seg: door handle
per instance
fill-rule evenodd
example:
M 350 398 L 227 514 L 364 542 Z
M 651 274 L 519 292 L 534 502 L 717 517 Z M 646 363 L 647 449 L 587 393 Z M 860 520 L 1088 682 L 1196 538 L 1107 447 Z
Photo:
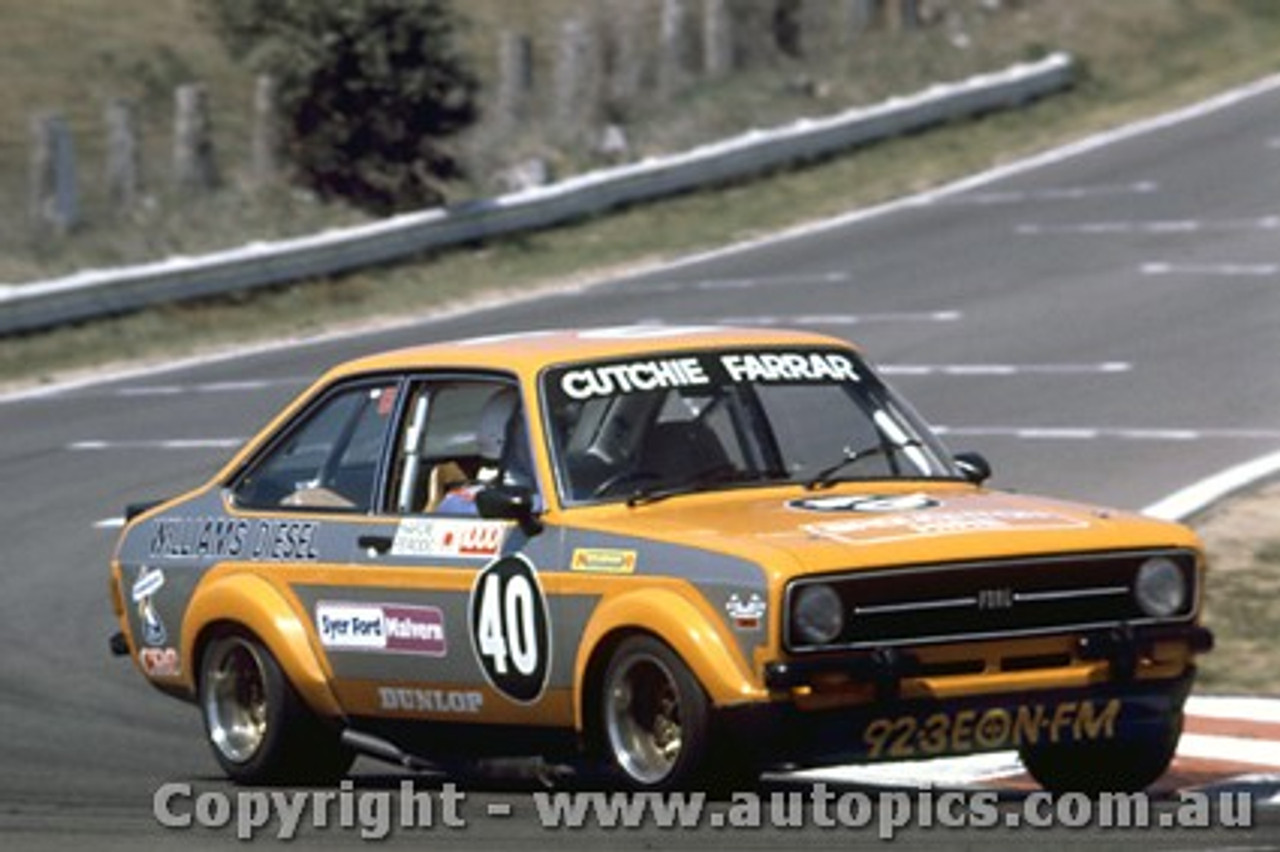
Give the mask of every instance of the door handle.
M 392 548 L 393 540 L 391 536 L 383 535 L 360 535 L 357 540 L 358 547 L 368 552 L 372 555 L 384 555 Z

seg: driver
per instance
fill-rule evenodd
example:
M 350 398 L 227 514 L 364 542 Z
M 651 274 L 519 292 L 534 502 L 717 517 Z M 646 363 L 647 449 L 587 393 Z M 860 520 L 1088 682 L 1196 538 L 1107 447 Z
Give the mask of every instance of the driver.
M 530 487 L 533 479 L 518 391 L 510 386 L 494 392 L 481 409 L 476 432 L 476 445 L 481 464 L 473 480 L 453 487 L 444 496 L 436 510 L 443 514 L 464 515 L 479 515 L 475 497 L 485 489 L 494 485 Z

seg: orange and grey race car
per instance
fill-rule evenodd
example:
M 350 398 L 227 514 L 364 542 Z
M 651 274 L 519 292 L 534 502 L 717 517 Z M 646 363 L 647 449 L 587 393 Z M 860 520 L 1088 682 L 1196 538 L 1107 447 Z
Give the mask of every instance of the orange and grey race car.
M 112 598 L 122 631 L 111 640 L 157 688 L 198 705 L 217 761 L 238 782 L 332 781 L 347 771 L 355 753 L 449 765 L 495 755 L 537 755 L 607 767 L 625 786 L 662 789 L 776 769 L 1017 749 L 1034 777 L 1050 790 L 1138 789 L 1158 778 L 1174 754 L 1197 655 L 1213 643 L 1198 621 L 1205 565 L 1197 539 L 1185 528 L 1125 513 L 984 489 L 989 469 L 978 455 L 953 456 L 851 346 L 827 336 L 781 331 L 637 327 L 475 339 L 392 352 L 338 366 L 300 396 L 204 486 L 188 494 L 131 511 L 111 567 Z

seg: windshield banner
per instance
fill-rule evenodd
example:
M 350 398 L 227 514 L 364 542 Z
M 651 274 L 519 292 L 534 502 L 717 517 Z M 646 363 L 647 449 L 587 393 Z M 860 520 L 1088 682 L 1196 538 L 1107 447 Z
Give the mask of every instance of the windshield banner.
M 601 397 L 674 388 L 750 383 L 830 383 L 861 382 L 863 378 L 856 360 L 850 353 L 834 350 L 790 349 L 777 351 L 713 352 L 652 357 L 618 362 L 579 366 L 553 371 L 548 381 L 548 389 L 571 400 L 580 401 Z

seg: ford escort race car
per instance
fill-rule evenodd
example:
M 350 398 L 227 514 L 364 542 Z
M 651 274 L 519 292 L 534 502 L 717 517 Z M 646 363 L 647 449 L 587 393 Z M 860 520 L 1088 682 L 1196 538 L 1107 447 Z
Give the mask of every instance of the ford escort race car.
M 637 789 L 664 789 L 778 769 L 1016 749 L 1040 784 L 1054 790 L 1136 790 L 1158 778 L 1173 757 L 1197 655 L 1212 646 L 1199 618 L 1205 563 L 1195 535 L 1181 526 L 1100 508 L 991 490 L 982 457 L 951 454 L 853 346 L 831 337 L 784 331 L 638 327 L 466 340 L 387 353 L 339 365 L 306 390 L 202 488 L 148 507 L 132 507 L 111 565 L 111 594 L 121 630 L 111 641 L 158 689 L 198 705 L 213 753 L 229 777 L 241 783 L 331 782 L 347 771 L 357 751 L 402 762 L 456 765 L 495 755 L 533 755 L 607 766 L 618 782 Z

